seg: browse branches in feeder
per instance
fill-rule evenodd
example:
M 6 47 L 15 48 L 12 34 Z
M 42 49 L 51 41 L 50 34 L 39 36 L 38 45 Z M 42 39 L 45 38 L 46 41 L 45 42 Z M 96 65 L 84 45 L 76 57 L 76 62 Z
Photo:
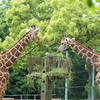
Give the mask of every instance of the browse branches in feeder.
M 32 69 L 38 69 L 38 68 L 40 69 L 36 71 L 36 70 L 31 73 L 32 74 L 27 75 L 28 79 L 29 77 L 38 78 L 48 77 L 50 80 L 61 79 L 62 79 L 70 77 L 70 74 L 71 70 L 70 72 L 71 63 L 70 58 L 63 57 L 59 56 L 54 56 L 51 58 L 47 57 L 43 58 L 37 58 L 35 57 L 34 59 L 34 57 L 30 59 L 30 66 L 35 68 Z M 46 72 L 44 73 L 42 73 L 42 68 L 46 68 Z M 33 78 L 29 78 L 31 79 Z

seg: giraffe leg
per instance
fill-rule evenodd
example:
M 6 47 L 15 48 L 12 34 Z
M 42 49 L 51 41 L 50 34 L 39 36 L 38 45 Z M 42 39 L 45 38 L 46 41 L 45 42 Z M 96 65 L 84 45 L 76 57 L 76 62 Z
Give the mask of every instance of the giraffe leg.
M 98 72 L 96 76 L 96 81 L 98 85 L 98 86 L 100 90 L 100 73 Z
M 0 100 L 3 100 L 3 97 L 6 90 L 6 85 L 4 83 L 1 87 L 0 85 Z
M 0 88 L 0 100 L 3 100 L 2 88 Z

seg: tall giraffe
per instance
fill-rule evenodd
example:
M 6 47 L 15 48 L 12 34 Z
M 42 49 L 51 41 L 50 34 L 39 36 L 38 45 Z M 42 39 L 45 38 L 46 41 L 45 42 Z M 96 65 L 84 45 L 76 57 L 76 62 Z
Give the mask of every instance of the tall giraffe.
M 35 26 L 27 32 L 15 45 L 8 50 L 0 54 L 0 100 L 2 100 L 6 89 L 7 83 L 9 79 L 9 75 L 8 70 L 9 68 L 12 64 L 18 57 L 21 53 L 29 41 L 31 39 L 35 41 L 37 43 L 39 43 L 40 40 L 39 39 L 37 35 L 38 35 L 39 28 L 36 28 Z
M 64 35 L 63 35 L 61 40 L 61 44 L 57 51 L 58 52 L 60 52 L 67 49 L 69 47 L 73 48 L 76 53 L 83 59 L 88 63 L 94 67 L 96 68 L 97 73 L 96 77 L 96 81 L 100 89 L 100 54 L 96 53 L 85 47 L 76 41 L 74 40 L 76 39 L 71 38 L 73 39 L 68 38 Z

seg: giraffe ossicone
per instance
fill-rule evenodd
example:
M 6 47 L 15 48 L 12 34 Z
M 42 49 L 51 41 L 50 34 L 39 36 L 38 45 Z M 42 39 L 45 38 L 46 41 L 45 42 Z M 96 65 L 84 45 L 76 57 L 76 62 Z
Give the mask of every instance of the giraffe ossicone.
M 100 89 L 100 54 L 92 51 L 92 50 L 89 49 L 84 46 L 78 42 L 73 39 L 74 38 L 71 39 L 67 37 L 64 35 L 62 35 L 61 44 L 59 47 L 57 51 L 58 53 L 64 51 L 62 50 L 66 50 L 69 46 L 70 47 L 83 59 L 92 66 L 96 68 L 97 73 L 96 77 L 96 81 Z
M 37 44 L 38 42 L 39 44 L 40 40 L 37 35 L 38 35 L 38 31 L 41 29 L 34 27 L 36 26 L 33 27 L 20 39 L 18 41 L 15 45 L 8 50 L 3 52 L 3 53 L 0 54 L 0 100 L 3 100 L 3 97 L 6 90 L 8 79 L 9 81 L 9 75 L 8 70 L 9 68 L 12 64 L 18 57 L 24 49 L 25 47 L 28 43 L 30 39 L 34 40 Z

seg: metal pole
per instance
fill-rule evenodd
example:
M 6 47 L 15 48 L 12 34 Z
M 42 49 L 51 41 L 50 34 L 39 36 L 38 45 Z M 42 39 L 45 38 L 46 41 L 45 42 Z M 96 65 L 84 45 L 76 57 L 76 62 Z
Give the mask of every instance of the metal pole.
M 21 98 L 20 99 L 22 100 L 22 94 L 21 96 L 20 94 Z
M 68 79 L 66 77 L 65 82 L 65 100 L 68 100 L 68 87 L 67 89 L 68 85 Z M 66 57 L 68 57 L 68 51 L 66 51 Z
M 92 90 L 91 99 L 94 100 L 94 75 L 95 69 L 96 68 L 92 67 Z M 91 50 L 94 51 L 94 49 Z
M 36 95 L 34 95 L 34 100 L 36 100 Z

